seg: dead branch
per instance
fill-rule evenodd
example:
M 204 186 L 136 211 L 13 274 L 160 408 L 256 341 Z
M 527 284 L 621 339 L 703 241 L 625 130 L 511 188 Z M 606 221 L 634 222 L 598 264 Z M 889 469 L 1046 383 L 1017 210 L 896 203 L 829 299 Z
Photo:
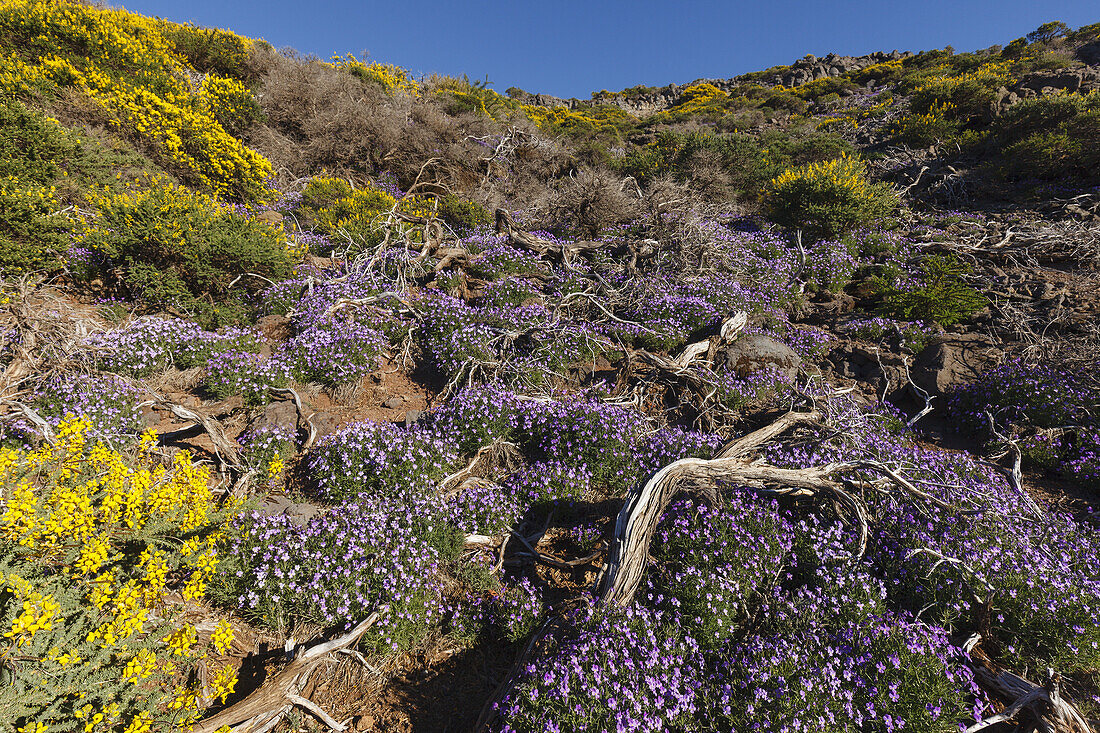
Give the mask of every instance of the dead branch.
M 1018 730 L 1046 733 L 1091 733 L 1093 729 L 1073 703 L 1061 694 L 1059 677 L 1051 669 L 1047 670 L 1048 681 L 1045 685 L 1040 686 L 1007 670 L 997 670 L 987 663 L 976 664 L 976 676 L 983 686 L 1002 699 L 1013 701 L 1006 709 L 967 728 L 965 733 L 973 733 L 1012 719 L 1026 710 L 1030 715 L 1029 727 L 1022 727 Z
M 317 436 L 317 431 L 316 427 L 311 420 L 311 416 L 306 416 L 301 398 L 295 390 L 289 387 L 283 388 L 269 387 L 269 392 L 278 395 L 290 395 L 295 405 L 299 420 L 308 430 L 307 438 L 301 446 L 303 450 L 307 450 L 311 448 L 316 440 Z
M 318 644 L 308 649 L 300 649 L 294 660 L 278 673 L 267 679 L 261 687 L 233 705 L 195 724 L 193 733 L 213 733 L 223 727 L 245 725 L 234 729 L 251 730 L 285 714 L 290 705 L 301 704 L 299 694 L 317 665 L 321 663 L 327 655 L 352 646 L 380 617 L 376 611 L 346 634 L 330 641 Z M 318 708 L 303 706 L 319 717 L 334 730 L 346 730 L 337 724 Z
M 287 693 L 286 697 L 288 701 L 301 708 L 309 712 L 334 731 L 341 733 L 347 730 L 347 725 L 339 722 L 334 719 L 319 706 L 308 699 L 292 693 Z
M 790 411 L 766 426 L 731 441 L 716 455 L 720 458 L 741 458 L 748 455 L 752 451 L 796 426 L 801 425 L 820 424 L 821 416 L 817 411 L 805 412 L 798 412 Z
M 228 438 L 225 431 L 217 420 L 209 416 L 189 409 L 158 396 L 153 402 L 156 406 L 169 410 L 172 414 L 181 419 L 200 426 L 207 434 L 214 448 L 215 456 L 221 470 L 225 473 L 232 471 L 238 471 L 243 463 L 237 444 Z M 160 436 L 162 444 L 171 440 L 172 435 L 182 431 L 174 431 Z
M 781 487 L 768 492 L 788 496 L 814 496 L 820 493 L 828 493 L 838 497 L 847 495 L 841 484 L 832 478 L 838 474 L 855 468 L 855 464 L 836 464 L 800 469 L 786 469 L 763 465 L 750 465 L 739 457 L 707 459 L 689 458 L 679 460 L 659 470 L 647 482 L 638 485 L 629 493 L 617 520 L 614 535 L 605 565 L 597 582 L 597 593 L 603 604 L 629 605 L 644 576 L 649 556 L 649 546 L 665 508 L 679 490 L 683 481 L 723 481 L 765 491 L 769 485 Z

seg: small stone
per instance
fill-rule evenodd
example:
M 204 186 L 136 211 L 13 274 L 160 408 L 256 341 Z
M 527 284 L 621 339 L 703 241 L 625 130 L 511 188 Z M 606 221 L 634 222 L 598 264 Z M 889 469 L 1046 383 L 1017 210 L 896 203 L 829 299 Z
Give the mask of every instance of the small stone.
M 282 223 L 284 219 L 283 215 L 275 211 L 267 210 L 269 211 L 264 211 L 258 214 L 255 218 L 260 221 L 275 225 Z

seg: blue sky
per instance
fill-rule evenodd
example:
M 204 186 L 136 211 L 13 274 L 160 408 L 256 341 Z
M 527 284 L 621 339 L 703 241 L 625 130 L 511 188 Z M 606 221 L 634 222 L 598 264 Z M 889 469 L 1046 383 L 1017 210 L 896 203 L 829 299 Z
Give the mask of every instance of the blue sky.
M 639 84 L 658 86 L 704 77 L 723 78 L 792 61 L 808 53 L 857 55 L 877 50 L 925 50 L 950 45 L 962 52 L 1010 42 L 1049 20 L 1061 20 L 1074 28 L 1100 21 L 1098 0 L 828 0 L 764 0 L 656 2 L 652 0 L 481 0 L 474 2 L 447 2 L 440 0 L 330 0 L 239 2 L 228 0 L 114 0 L 130 10 L 177 21 L 224 28 L 324 58 L 348 52 L 409 68 L 415 75 L 434 73 L 486 78 L 502 93 L 511 86 L 561 96 L 587 97 L 600 89 L 617 90 Z

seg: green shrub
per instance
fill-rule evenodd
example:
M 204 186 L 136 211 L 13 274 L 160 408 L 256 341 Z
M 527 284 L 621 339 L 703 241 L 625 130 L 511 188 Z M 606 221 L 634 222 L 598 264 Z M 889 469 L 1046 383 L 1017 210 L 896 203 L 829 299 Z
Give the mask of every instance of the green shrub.
M 299 210 L 308 223 L 326 234 L 348 240 L 357 245 L 368 246 L 381 242 L 384 236 L 383 217 L 396 205 L 396 200 L 389 194 L 372 186 L 354 188 L 348 181 L 322 176 L 314 176 L 304 190 Z
M 459 234 L 467 233 L 477 228 L 492 223 L 492 217 L 489 211 L 483 206 L 473 201 L 463 199 L 453 194 L 447 194 L 438 200 L 438 216 Z
M 858 159 L 846 155 L 834 160 L 810 164 L 789 169 L 772 180 L 765 190 L 764 202 L 769 218 L 784 226 L 805 231 L 812 237 L 837 237 L 857 226 L 868 224 L 886 215 L 896 206 L 896 197 L 887 185 L 871 183 L 866 176 L 863 163 Z
M 728 194 L 739 197 L 756 198 L 768 182 L 788 167 L 831 159 L 853 151 L 852 146 L 841 138 L 833 135 L 791 128 L 771 131 L 759 136 L 741 133 L 721 134 L 706 132 L 660 132 L 654 142 L 634 147 L 621 159 L 613 162 L 613 166 L 620 174 L 633 176 L 643 185 L 664 174 L 670 174 L 679 180 L 700 183 L 699 169 L 716 165 L 724 179 L 723 186 Z
M 1083 44 L 1100 39 L 1100 23 L 1095 23 L 1083 26 L 1068 34 L 1067 37 L 1071 43 L 1078 43 Z
M 0 102 L 0 177 L 12 177 L 43 185 L 50 184 L 61 172 L 57 162 L 73 152 L 73 143 L 59 125 L 32 111 L 18 101 Z
M 1065 35 L 1069 32 L 1069 28 L 1064 22 L 1058 21 L 1051 21 L 1041 25 L 1034 31 L 1027 35 L 1027 40 L 1032 43 L 1042 42 L 1044 43 Z
M 58 213 L 53 189 L 9 177 L 0 179 L 0 274 L 16 275 L 32 271 L 51 271 L 60 268 L 70 226 L 68 219 Z
M 257 71 L 250 63 L 250 40 L 226 30 L 201 28 L 188 24 L 165 23 L 161 31 L 176 52 L 183 56 L 192 67 L 201 73 L 213 74 L 253 81 L 257 76 Z
M 1070 94 L 1025 100 L 1011 107 L 995 124 L 992 131 L 992 140 L 997 153 L 990 166 L 996 172 L 1008 179 L 1075 180 L 1086 186 L 1100 184 L 1100 148 L 1095 144 L 1100 138 L 1100 92 L 1094 91 L 1086 95 Z
M 986 305 L 988 301 L 985 297 L 962 281 L 961 277 L 970 272 L 970 267 L 953 256 L 932 255 L 919 264 L 920 275 L 909 281 L 895 277 L 878 276 L 871 280 L 875 291 L 883 297 L 883 310 L 889 315 L 907 320 L 920 320 L 933 321 L 943 326 L 955 323 L 969 316 Z
M 106 257 L 123 284 L 136 295 L 148 301 L 202 309 L 203 302 L 210 305 L 232 301 L 231 283 L 244 292 L 254 292 L 268 280 L 283 279 L 291 273 L 294 263 L 283 236 L 269 224 L 245 217 L 209 197 L 155 179 L 145 188 L 131 188 L 119 193 L 106 193 L 95 197 L 94 202 L 99 207 L 99 216 L 87 226 L 83 234 L 83 243 L 92 250 Z

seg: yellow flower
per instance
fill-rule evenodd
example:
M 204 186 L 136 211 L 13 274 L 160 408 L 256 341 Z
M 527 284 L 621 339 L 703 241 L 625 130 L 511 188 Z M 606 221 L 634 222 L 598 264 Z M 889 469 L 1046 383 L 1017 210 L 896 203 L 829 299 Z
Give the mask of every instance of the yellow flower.
M 228 651 L 235 637 L 231 624 L 223 619 L 218 622 L 212 635 L 211 640 L 217 653 L 224 654 Z
M 189 656 L 196 642 L 197 636 L 196 630 L 193 626 L 185 625 L 163 639 L 167 644 L 170 652 L 174 655 L 182 657 Z
M 133 683 L 150 676 L 156 667 L 157 659 L 155 652 L 148 649 L 140 649 L 127 663 L 123 672 L 123 679 Z
M 234 690 L 237 680 L 236 670 L 231 665 L 227 665 L 216 674 L 211 682 L 211 698 L 218 699 L 224 703 L 226 699 Z

